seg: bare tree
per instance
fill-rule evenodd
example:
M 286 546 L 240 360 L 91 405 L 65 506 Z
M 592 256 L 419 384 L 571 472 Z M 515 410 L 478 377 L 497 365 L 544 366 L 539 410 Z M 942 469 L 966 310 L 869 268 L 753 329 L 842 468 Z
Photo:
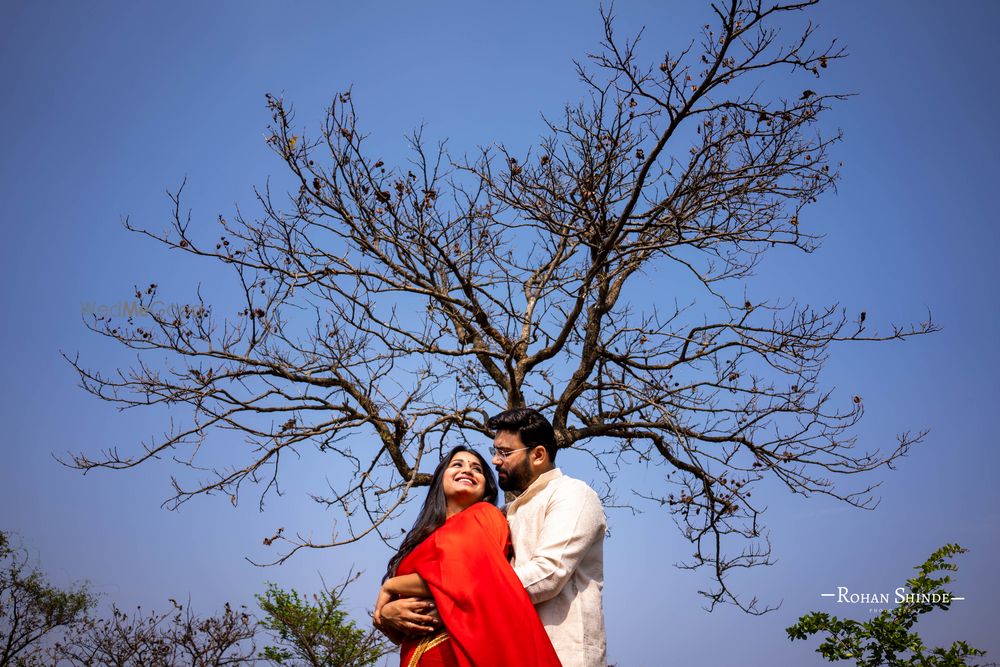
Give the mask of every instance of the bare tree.
M 161 636 L 159 626 L 169 614 L 163 613 L 143 614 L 140 607 L 131 617 L 113 605 L 110 618 L 89 618 L 75 627 L 73 632 L 55 646 L 55 654 L 58 659 L 75 666 L 108 665 L 116 667 L 164 665 L 171 649 Z
M 257 620 L 244 611 L 235 611 L 228 603 L 220 615 L 203 618 L 197 616 L 172 599 L 173 612 L 143 612 L 140 607 L 130 616 L 114 606 L 109 618 L 89 618 L 74 627 L 74 631 L 55 647 L 54 655 L 64 664 L 86 667 L 93 665 L 109 665 L 117 667 L 161 667 L 173 665 L 188 665 L 201 667 L 251 664 L 257 659 L 254 637 L 258 627 Z
M 258 189 L 259 216 L 220 218 L 221 237 L 210 242 L 196 232 L 176 190 L 171 230 L 161 233 L 124 224 L 168 247 L 230 266 L 246 300 L 235 315 L 205 304 L 172 308 L 138 324 L 97 317 L 87 326 L 139 352 L 138 365 L 106 375 L 72 360 L 86 390 L 123 408 L 145 405 L 185 406 L 191 419 L 133 453 L 76 454 L 66 462 L 79 468 L 126 469 L 165 455 L 198 471 L 198 452 L 216 429 L 243 433 L 248 448 L 192 487 L 175 479 L 170 507 L 202 494 L 225 492 L 235 504 L 246 483 L 259 484 L 261 500 L 278 486 L 282 460 L 309 447 L 352 466 L 319 501 L 343 514 L 328 543 L 282 535 L 287 557 L 299 548 L 341 545 L 374 532 L 390 538 L 387 522 L 427 475 L 419 472 L 423 459 L 455 440 L 484 439 L 487 416 L 502 407 L 532 405 L 551 415 L 560 447 L 586 450 L 609 476 L 635 461 L 659 463 L 667 473 L 662 487 L 639 494 L 665 505 L 696 549 L 682 567 L 710 569 L 714 579 L 708 603 L 731 602 L 754 614 L 770 608 L 734 593 L 726 579 L 733 569 L 769 563 L 770 547 L 751 489 L 769 479 L 798 495 L 826 494 L 858 507 L 873 507 L 872 483 L 845 490 L 840 478 L 891 466 L 922 434 L 903 434 L 888 451 L 857 451 L 851 430 L 863 413 L 860 397 L 838 406 L 820 378 L 832 345 L 845 341 L 886 341 L 934 331 L 932 321 L 873 332 L 863 312 L 853 317 L 837 304 L 817 308 L 791 301 L 746 299 L 742 288 L 766 251 L 785 247 L 811 252 L 820 240 L 805 214 L 808 205 L 834 186 L 838 175 L 829 152 L 841 136 L 820 122 L 842 94 L 821 91 L 823 70 L 846 54 L 835 42 L 817 49 L 811 22 L 789 39 L 779 30 L 817 2 L 730 1 L 719 5 L 698 39 L 652 63 L 643 63 L 635 40 L 617 38 L 610 12 L 602 12 L 605 34 L 601 49 L 577 67 L 588 94 L 553 121 L 536 148 L 518 156 L 500 144 L 461 159 L 425 142 L 420 131 L 411 136 L 412 161 L 395 168 L 370 152 L 349 91 L 335 97 L 318 138 L 298 134 L 290 105 L 268 94 L 273 120 L 267 140 L 300 184 L 284 204 Z M 158 287 L 136 290 L 141 307 L 150 308 Z M 685 297 L 689 283 L 701 296 Z
M 227 665 L 241 665 L 252 661 L 256 656 L 256 647 L 254 641 L 258 623 L 245 609 L 235 610 L 226 602 L 222 614 L 203 618 L 194 615 L 189 606 L 187 610 L 173 600 L 175 608 L 173 621 L 166 635 L 167 642 L 172 646 L 175 658 L 172 662 L 185 665 L 221 667 Z

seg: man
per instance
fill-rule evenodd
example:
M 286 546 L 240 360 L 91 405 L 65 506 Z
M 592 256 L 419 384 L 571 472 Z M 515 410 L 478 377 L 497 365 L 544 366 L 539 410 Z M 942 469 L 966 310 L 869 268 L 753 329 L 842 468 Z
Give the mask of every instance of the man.
M 495 433 L 493 463 L 497 469 L 500 488 L 518 495 L 506 508 L 515 552 L 514 569 L 529 595 L 564 667 L 605 667 L 607 663 L 602 601 L 603 575 L 603 542 L 606 529 L 606 519 L 598 496 L 586 483 L 564 475 L 555 465 L 557 451 L 553 426 L 537 411 L 525 407 L 501 412 L 487 423 Z
M 529 595 L 564 667 L 605 667 L 607 663 L 602 601 L 603 573 L 603 542 L 606 529 L 606 519 L 598 496 L 586 483 L 564 475 L 555 465 L 556 447 L 553 427 L 539 411 L 526 408 L 504 411 L 489 420 L 488 425 L 496 434 L 492 451 L 501 489 L 518 495 L 506 508 L 515 552 L 513 567 Z M 410 599 L 397 601 L 383 607 L 383 623 L 403 632 L 428 631 L 437 621 L 433 614 L 431 602 Z

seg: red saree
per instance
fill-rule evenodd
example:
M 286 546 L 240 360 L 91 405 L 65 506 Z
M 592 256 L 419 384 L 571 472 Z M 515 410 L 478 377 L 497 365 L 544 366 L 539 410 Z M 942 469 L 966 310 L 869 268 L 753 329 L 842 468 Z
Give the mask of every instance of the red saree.
M 528 596 L 508 561 L 510 550 L 509 527 L 501 512 L 489 503 L 479 502 L 450 518 L 400 562 L 397 575 L 417 573 L 424 579 L 431 591 L 447 633 L 429 641 L 405 640 L 401 649 L 401 667 L 440 665 L 444 667 L 560 667 L 559 660 Z

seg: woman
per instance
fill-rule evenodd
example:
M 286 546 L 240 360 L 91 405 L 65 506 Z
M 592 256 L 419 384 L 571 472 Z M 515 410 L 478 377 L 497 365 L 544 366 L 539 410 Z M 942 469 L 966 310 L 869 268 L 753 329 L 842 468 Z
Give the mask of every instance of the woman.
M 421 512 L 398 552 L 389 562 L 387 572 L 376 606 L 375 623 L 381 625 L 380 609 L 387 601 L 400 597 L 433 597 L 444 628 L 422 638 L 402 638 L 401 667 L 440 665 L 444 667 L 508 667 L 512 665 L 559 667 L 559 661 L 524 588 L 508 562 L 511 551 L 509 529 L 505 519 L 495 505 L 498 493 L 493 474 L 483 457 L 470 448 L 458 446 L 437 467 Z

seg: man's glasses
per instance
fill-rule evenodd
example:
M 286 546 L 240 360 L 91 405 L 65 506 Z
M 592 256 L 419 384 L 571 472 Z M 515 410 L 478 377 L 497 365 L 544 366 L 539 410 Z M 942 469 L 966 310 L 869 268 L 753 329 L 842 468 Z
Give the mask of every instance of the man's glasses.
M 502 460 L 505 460 L 514 453 L 525 450 L 531 449 L 534 447 L 524 447 L 517 449 L 509 450 L 503 449 L 499 449 L 495 447 L 491 447 L 489 451 L 494 457 L 498 457 Z

